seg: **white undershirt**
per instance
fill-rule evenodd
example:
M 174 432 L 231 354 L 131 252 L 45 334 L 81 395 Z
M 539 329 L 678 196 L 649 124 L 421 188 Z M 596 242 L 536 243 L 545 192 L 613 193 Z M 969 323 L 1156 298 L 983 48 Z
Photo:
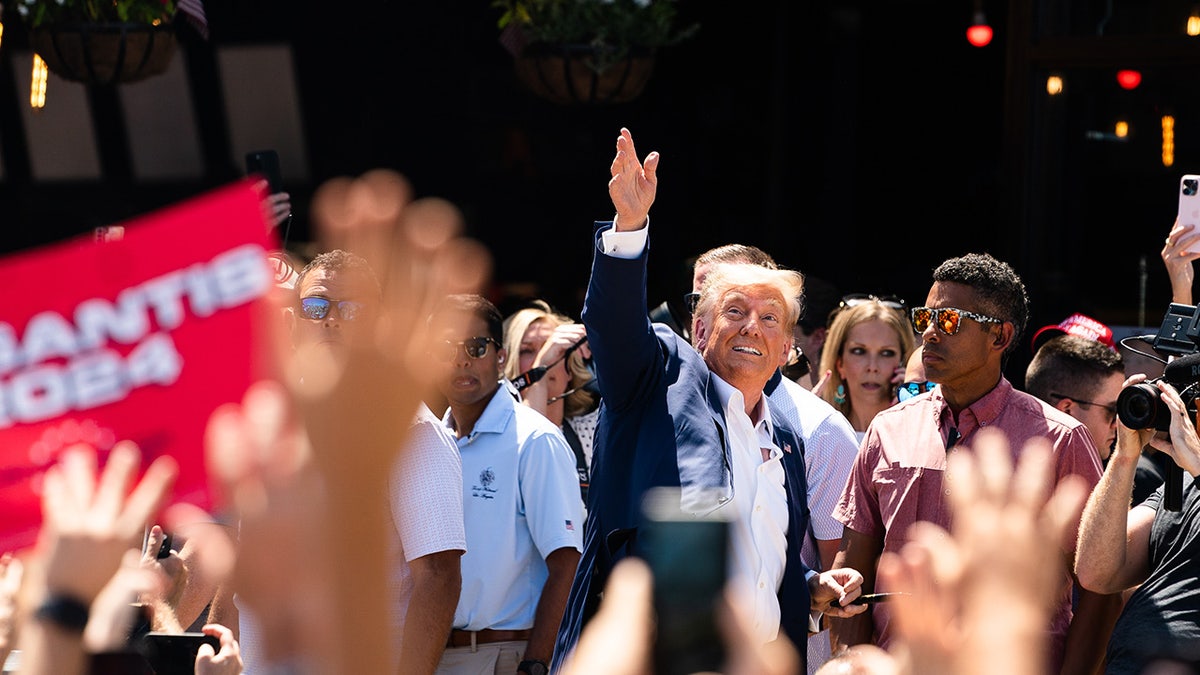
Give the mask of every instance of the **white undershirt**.
M 772 440 L 772 423 L 769 409 L 761 398 L 757 410 L 758 422 L 754 423 L 746 414 L 743 394 L 714 374 L 712 378 L 719 397 L 723 404 L 731 449 L 734 495 L 731 506 L 734 510 L 730 531 L 730 580 L 739 596 L 753 599 L 751 612 L 753 633 L 763 644 L 777 638 L 780 621 L 778 593 L 785 567 L 789 516 L 781 451 Z M 769 460 L 763 461 L 762 448 L 770 450 Z

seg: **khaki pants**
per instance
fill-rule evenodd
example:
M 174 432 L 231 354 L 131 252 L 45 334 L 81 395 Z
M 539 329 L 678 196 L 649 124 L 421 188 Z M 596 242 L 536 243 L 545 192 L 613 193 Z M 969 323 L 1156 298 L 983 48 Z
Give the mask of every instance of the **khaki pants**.
M 523 659 L 527 641 L 508 641 L 482 644 L 475 647 L 455 647 L 446 649 L 436 671 L 436 675 L 513 675 L 516 671 L 517 666 Z

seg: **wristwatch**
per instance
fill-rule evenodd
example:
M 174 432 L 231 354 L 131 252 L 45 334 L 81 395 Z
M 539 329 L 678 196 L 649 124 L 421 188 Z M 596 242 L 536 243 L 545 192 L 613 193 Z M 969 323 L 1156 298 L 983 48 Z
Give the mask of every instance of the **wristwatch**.
M 547 675 L 548 671 L 548 666 L 545 662 L 537 660 L 526 660 L 518 663 L 517 671 L 531 675 Z

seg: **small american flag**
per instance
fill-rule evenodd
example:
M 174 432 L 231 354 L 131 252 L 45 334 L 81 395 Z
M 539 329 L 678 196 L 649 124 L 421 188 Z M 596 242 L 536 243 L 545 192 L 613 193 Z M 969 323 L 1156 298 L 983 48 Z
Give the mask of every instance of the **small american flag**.
M 570 531 L 574 531 L 575 529 L 572 521 L 570 520 L 565 520 L 566 528 L 566 530 Z
M 177 6 L 177 10 L 184 13 L 185 17 L 189 20 L 203 38 L 207 40 L 209 36 L 207 21 L 205 12 L 203 7 L 202 0 L 179 0 Z

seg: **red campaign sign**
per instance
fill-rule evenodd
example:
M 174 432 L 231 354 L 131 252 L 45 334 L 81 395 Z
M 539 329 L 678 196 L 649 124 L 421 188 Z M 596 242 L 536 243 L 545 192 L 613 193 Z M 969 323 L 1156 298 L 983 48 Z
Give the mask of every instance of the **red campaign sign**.
M 204 466 L 203 435 L 210 412 L 223 403 L 239 401 L 251 382 L 269 375 L 260 351 L 267 345 L 267 299 L 274 282 L 266 254 L 278 246 L 264 220 L 260 194 L 249 179 L 123 223 L 124 235 L 114 240 L 90 235 L 0 259 L 11 289 L 0 309 L 0 552 L 24 549 L 34 543 L 41 520 L 40 479 L 62 450 L 81 441 L 97 448 L 102 462 L 115 442 L 129 438 L 141 447 L 144 467 L 158 455 L 173 455 L 181 469 L 170 500 L 211 509 L 213 502 Z

